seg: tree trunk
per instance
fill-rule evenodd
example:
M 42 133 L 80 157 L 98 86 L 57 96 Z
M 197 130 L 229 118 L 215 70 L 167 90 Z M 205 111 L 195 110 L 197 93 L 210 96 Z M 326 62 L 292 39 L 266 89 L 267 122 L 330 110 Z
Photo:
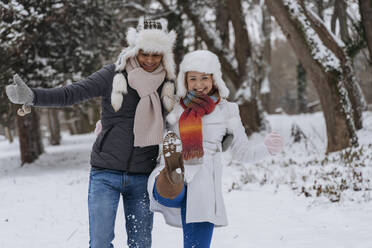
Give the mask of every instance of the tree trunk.
M 97 108 L 100 107 L 100 102 L 99 102 L 92 100 L 88 103 L 83 104 L 79 105 L 76 105 L 76 115 L 78 118 L 78 122 L 77 120 L 76 124 L 78 128 L 78 134 L 85 134 L 94 131 L 96 122 L 94 121 L 96 120 Z
M 44 151 L 42 142 L 41 137 L 39 116 L 35 108 L 31 113 L 23 117 L 18 116 L 16 117 L 19 136 L 19 140 L 21 153 L 21 163 L 22 167 L 25 163 L 31 163 L 35 161 Z
M 88 114 L 80 111 L 78 116 L 79 116 L 78 120 L 75 123 L 76 128 L 77 132 L 77 134 L 85 134 L 90 132 L 94 129 L 90 123 Z
M 186 52 L 185 48 L 183 44 L 184 38 L 184 32 L 185 32 L 183 28 L 181 15 L 177 14 L 176 13 L 172 11 L 167 17 L 168 21 L 168 29 L 171 30 L 175 30 L 177 34 L 177 37 L 175 46 L 174 50 L 175 54 L 175 62 L 178 68 Z
M 234 49 L 236 58 L 238 63 L 238 70 L 240 77 L 239 87 L 245 86 L 242 84 L 247 84 L 247 87 L 250 88 L 251 93 L 251 97 L 249 98 L 244 97 L 240 98 L 240 113 L 245 130 L 247 135 L 249 135 L 260 130 L 263 123 L 263 117 L 260 113 L 260 109 L 261 105 L 259 97 L 259 90 L 262 79 L 258 73 L 260 69 L 258 65 L 254 63 L 252 53 L 252 46 L 248 34 L 245 19 L 242 8 L 241 0 L 230 0 L 227 5 L 227 9 L 234 29 L 235 37 Z
M 263 18 L 262 27 L 264 40 L 264 44 L 262 54 L 262 65 L 263 75 L 262 79 L 260 83 L 260 96 L 262 103 L 263 109 L 267 112 L 271 113 L 269 107 L 270 105 L 271 87 L 269 79 L 269 75 L 271 68 L 271 16 L 267 9 L 266 5 L 262 5 L 262 14 Z
M 241 81 L 250 80 L 247 77 L 247 70 L 252 70 L 251 68 L 247 68 L 248 61 L 252 56 L 252 52 L 251 43 L 249 39 L 243 12 L 241 4 L 241 0 L 230 0 L 227 5 L 227 9 L 230 15 L 231 20 L 235 35 L 235 42 L 234 44 L 235 56 L 238 62 L 238 70 L 241 77 Z
M 91 106 L 93 114 L 91 118 L 92 118 L 92 121 L 91 122 L 95 128 L 95 126 L 96 122 L 101 119 L 101 106 L 100 101 L 98 102 L 94 102 L 96 103 L 91 105 Z
M 319 0 L 315 1 L 317 6 L 318 14 L 321 19 L 324 20 L 323 12 L 324 8 L 324 1 L 322 0 Z
M 74 122 L 75 122 L 74 119 L 76 118 L 72 117 L 72 113 L 73 113 L 71 109 L 65 109 L 64 112 L 64 116 L 66 123 L 67 126 L 69 130 L 71 136 L 72 135 L 73 135 L 77 133 L 77 132 Z
M 166 2 L 162 0 L 158 0 L 158 1 L 162 6 L 164 10 L 165 11 L 169 13 L 166 17 L 168 21 L 168 30 L 175 30 L 177 34 L 176 42 L 174 50 L 174 55 L 175 63 L 177 67 L 177 72 L 178 70 L 178 66 L 179 66 L 186 51 L 186 50 L 183 44 L 185 31 L 183 26 L 182 23 L 182 15 L 179 15 L 180 10 L 175 11 L 170 9 Z M 177 7 L 178 9 L 178 4 Z
M 5 126 L 4 128 L 5 134 L 6 139 L 10 142 L 8 143 L 13 143 L 13 136 L 9 127 Z
M 58 110 L 54 108 L 49 108 L 47 111 L 48 121 L 48 125 L 50 134 L 49 141 L 51 145 L 60 145 L 61 138 L 60 131 L 60 125 L 58 117 Z
M 345 44 L 348 44 L 350 41 L 350 37 L 348 29 L 347 20 L 347 15 L 346 13 L 347 5 L 344 0 L 338 0 L 336 1 L 335 2 L 335 10 L 337 7 L 337 16 L 339 21 L 340 27 L 340 32 L 341 38 Z
M 88 113 L 87 106 L 78 105 L 74 105 L 71 110 L 65 111 L 65 118 L 71 135 L 78 134 L 85 134 L 93 131 L 95 127 L 94 118 L 90 120 Z M 90 104 L 95 104 L 91 102 Z
M 200 19 L 196 12 L 191 9 L 190 2 L 185 0 L 177 0 L 178 6 L 182 7 L 182 12 L 188 17 L 195 27 L 196 37 L 200 37 L 204 41 L 208 47 L 208 49 L 214 53 L 218 56 L 221 63 L 221 66 L 224 73 L 229 78 L 236 88 L 240 88 L 240 77 L 237 71 L 232 65 L 232 61 L 229 60 L 227 55 L 230 55 L 230 51 L 226 50 L 220 50 L 224 48 L 215 45 L 215 37 L 207 31 L 204 25 L 205 23 L 200 22 Z
M 245 131 L 248 136 L 260 130 L 261 129 L 261 125 L 257 123 L 261 123 L 261 118 L 260 114 L 254 109 L 258 109 L 259 106 L 257 104 L 259 103 L 254 99 L 250 102 L 245 102 L 239 105 L 239 109 L 242 122 L 245 129 Z M 250 124 L 248 126 L 247 122 L 248 123 Z
M 307 11 L 305 6 L 303 0 L 300 0 L 300 4 L 303 7 L 305 15 L 309 21 L 311 26 L 319 36 L 325 46 L 332 51 L 335 55 L 340 61 L 340 65 L 339 80 L 343 82 L 348 94 L 348 97 L 351 104 L 353 117 L 354 125 L 357 130 L 361 129 L 363 126 L 362 118 L 363 110 L 365 110 L 367 105 L 366 104 L 364 96 L 361 90 L 356 76 L 353 67 L 352 59 L 349 57 L 344 49 L 340 47 L 323 23 L 318 21 L 318 20 L 312 13 Z
M 5 93 L 5 88 L 6 84 L 0 84 L 0 118 L 0 126 L 4 126 L 5 136 L 10 143 L 14 142 L 13 141 L 13 136 L 11 132 L 12 129 L 14 129 L 15 117 L 15 111 L 16 113 L 15 105 L 11 103 L 10 102 L 6 94 Z M 0 80 L 4 80 L 5 83 L 5 79 L 7 75 L 6 74 L 5 71 Z
M 219 0 L 218 2 L 217 0 L 216 13 L 216 26 L 219 31 L 220 39 L 221 37 L 223 47 L 224 47 L 228 48 L 230 44 L 229 39 L 230 39 L 229 20 L 230 20 L 229 13 L 230 12 L 226 11 L 227 6 L 226 4 L 226 0 Z
M 331 18 L 331 30 L 335 35 L 336 29 L 336 23 L 338 19 L 339 23 L 339 24 L 341 39 L 347 45 L 350 41 L 350 37 L 347 24 L 347 15 L 346 11 L 347 5 L 344 0 L 336 0 L 334 3 L 334 10 L 333 14 Z
M 300 62 L 297 67 L 297 80 L 298 78 L 297 87 L 297 105 L 298 113 L 303 113 L 307 112 L 307 106 L 306 91 L 307 85 L 306 76 L 306 72 Z
M 328 143 L 327 152 L 334 152 L 348 147 L 352 144 L 357 145 L 357 139 L 355 130 L 347 118 L 344 107 L 344 101 L 341 97 L 348 97 L 339 95 L 343 87 L 343 82 L 340 83 L 337 72 L 327 70 L 313 57 L 311 48 L 307 42 L 305 33 L 301 23 L 297 19 L 293 19 L 291 16 L 289 7 L 284 5 L 282 0 L 265 0 L 269 10 L 276 19 L 292 47 L 297 57 L 306 70 L 309 74 L 313 82 L 316 89 L 322 106 L 326 124 Z
M 257 126 L 261 126 L 262 122 L 254 123 L 245 123 L 244 120 L 257 121 L 261 120 L 261 118 L 254 118 L 259 115 L 259 109 L 257 108 L 260 104 L 255 102 L 260 100 L 256 98 L 258 91 L 250 89 L 252 87 L 260 81 L 255 78 L 255 69 L 253 68 L 251 47 L 251 43 L 248 36 L 247 30 L 240 0 L 229 0 L 226 5 L 235 35 L 234 54 L 237 62 L 237 66 L 233 66 L 231 52 L 228 47 L 222 47 L 223 41 L 218 37 L 221 46 L 217 45 L 216 37 L 211 32 L 210 28 L 206 27 L 207 24 L 201 22 L 197 12 L 194 11 L 193 4 L 188 1 L 182 0 L 178 0 L 178 5 L 182 7 L 182 12 L 186 14 L 193 24 L 197 34 L 206 44 L 210 50 L 216 54 L 219 58 L 224 75 L 228 77 L 237 89 L 241 88 L 243 86 L 251 90 L 252 94 L 250 99 L 243 99 L 240 103 L 242 104 L 241 109 L 241 115 L 247 114 L 252 116 L 242 117 L 243 125 L 250 128 L 245 129 L 248 135 L 253 130 L 258 131 Z M 213 32 L 221 34 L 221 31 L 212 30 Z M 253 106 L 248 107 L 249 103 Z
M 369 52 L 369 62 L 372 67 L 372 1 L 370 0 L 359 0 L 359 5 L 362 22 L 365 35 L 365 40 L 366 40 Z

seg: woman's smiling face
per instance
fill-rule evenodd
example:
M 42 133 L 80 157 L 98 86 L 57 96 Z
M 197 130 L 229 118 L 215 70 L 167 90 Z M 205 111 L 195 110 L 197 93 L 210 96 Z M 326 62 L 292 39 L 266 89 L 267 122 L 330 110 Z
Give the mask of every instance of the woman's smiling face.
M 199 94 L 204 94 L 206 95 L 212 90 L 213 86 L 213 78 L 212 74 L 208 74 L 194 71 L 190 71 L 186 73 L 186 82 L 188 91 L 192 91 L 192 90 Z

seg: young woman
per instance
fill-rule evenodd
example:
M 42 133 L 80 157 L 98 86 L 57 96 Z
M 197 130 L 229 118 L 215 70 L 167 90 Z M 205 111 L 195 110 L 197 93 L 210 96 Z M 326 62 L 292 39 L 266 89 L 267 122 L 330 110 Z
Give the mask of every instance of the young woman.
M 244 162 L 252 162 L 263 158 L 268 155 L 273 155 L 281 151 L 283 144 L 282 137 L 276 133 L 272 133 L 267 136 L 264 143 L 253 147 L 249 146 L 247 137 L 239 115 L 238 105 L 227 101 L 226 98 L 229 92 L 222 78 L 220 63 L 216 55 L 206 50 L 199 50 L 187 54 L 181 63 L 177 81 L 177 95 L 181 98 L 167 118 L 171 131 L 166 135 L 163 145 L 163 152 L 164 156 L 161 162 L 149 177 L 148 188 L 150 199 L 150 210 L 162 212 L 167 223 L 173 226 L 182 227 L 184 234 L 184 248 L 195 247 L 201 248 L 210 247 L 214 227 L 227 226 L 227 220 L 221 187 L 222 176 L 221 151 L 223 138 L 228 134 L 232 135 L 231 151 L 234 159 Z

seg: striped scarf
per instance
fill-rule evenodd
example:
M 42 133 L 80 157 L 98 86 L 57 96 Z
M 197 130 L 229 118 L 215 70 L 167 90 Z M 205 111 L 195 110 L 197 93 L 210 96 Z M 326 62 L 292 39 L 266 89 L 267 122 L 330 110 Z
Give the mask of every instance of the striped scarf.
M 198 94 L 194 91 L 189 91 L 185 97 L 180 100 L 180 105 L 184 108 L 184 112 L 181 115 L 179 121 L 179 128 L 183 151 L 182 149 L 183 160 L 187 160 L 195 158 L 201 158 L 204 154 L 202 142 L 202 117 L 207 114 L 211 113 L 215 108 L 215 106 L 220 102 L 220 97 L 217 89 L 214 88 L 208 95 Z

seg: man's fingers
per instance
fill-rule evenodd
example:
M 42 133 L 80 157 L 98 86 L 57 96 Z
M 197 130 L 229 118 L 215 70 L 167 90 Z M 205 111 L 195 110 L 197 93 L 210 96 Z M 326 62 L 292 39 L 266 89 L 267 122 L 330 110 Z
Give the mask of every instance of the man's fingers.
M 17 90 L 17 86 L 15 85 L 8 85 L 5 90 L 9 100 L 13 103 L 15 104 L 19 104 L 18 94 Z
M 26 86 L 25 82 L 20 78 L 18 74 L 15 74 L 13 78 L 14 79 L 14 83 L 18 86 Z
M 15 86 L 16 85 L 7 85 L 5 89 L 6 91 L 7 96 L 10 97 L 14 95 L 16 91 Z
M 13 85 L 7 85 L 5 88 L 6 93 L 9 97 L 10 92 L 11 93 Z

